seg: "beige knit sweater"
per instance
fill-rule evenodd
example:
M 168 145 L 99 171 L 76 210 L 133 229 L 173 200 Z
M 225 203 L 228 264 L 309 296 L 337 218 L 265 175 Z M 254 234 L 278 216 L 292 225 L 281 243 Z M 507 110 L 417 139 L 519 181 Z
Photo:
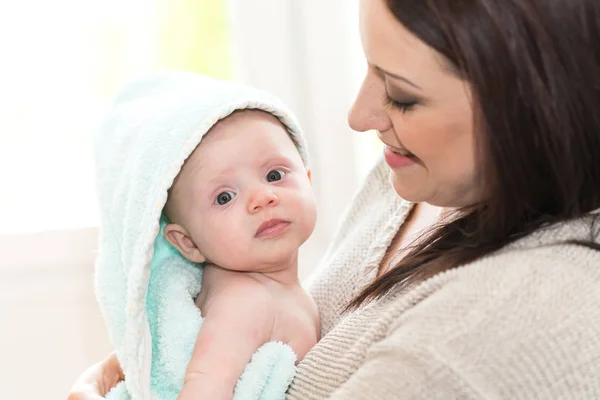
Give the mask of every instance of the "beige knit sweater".
M 375 277 L 377 268 L 389 244 L 405 218 L 410 206 L 398 198 L 388 182 L 387 166 L 380 163 L 371 173 L 346 215 L 336 238 L 309 287 L 321 311 L 322 339 L 299 365 L 298 372 L 288 392 L 288 399 L 547 399 L 600 399 L 600 252 L 580 246 L 559 244 L 567 239 L 600 239 L 597 228 L 593 234 L 592 217 L 544 228 L 476 262 L 439 274 L 405 293 L 392 292 L 383 299 L 344 316 L 340 312 L 346 303 Z

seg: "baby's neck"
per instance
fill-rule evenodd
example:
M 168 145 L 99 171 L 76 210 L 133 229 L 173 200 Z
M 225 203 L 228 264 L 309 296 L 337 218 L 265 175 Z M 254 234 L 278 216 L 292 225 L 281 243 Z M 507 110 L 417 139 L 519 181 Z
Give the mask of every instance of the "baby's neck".
M 283 264 L 278 265 L 266 271 L 260 272 L 249 272 L 252 274 L 259 275 L 269 280 L 284 286 L 290 286 L 299 284 L 298 269 L 298 258 L 297 254 Z

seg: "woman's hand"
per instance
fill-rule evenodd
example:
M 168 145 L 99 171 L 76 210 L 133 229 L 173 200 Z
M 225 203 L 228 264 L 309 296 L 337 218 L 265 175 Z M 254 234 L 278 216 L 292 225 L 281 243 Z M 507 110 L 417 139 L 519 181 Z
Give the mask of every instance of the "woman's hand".
M 106 394 L 120 382 L 124 379 L 124 375 L 115 353 L 111 353 L 107 358 L 96 364 L 90 367 L 80 375 L 72 388 L 67 400 L 102 400 Z

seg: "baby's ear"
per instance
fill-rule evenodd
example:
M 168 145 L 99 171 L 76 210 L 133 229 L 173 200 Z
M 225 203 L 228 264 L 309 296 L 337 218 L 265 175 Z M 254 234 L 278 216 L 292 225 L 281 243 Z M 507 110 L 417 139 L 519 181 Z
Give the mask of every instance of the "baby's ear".
M 307 169 L 307 175 L 310 182 L 312 183 L 312 171 L 309 169 Z
M 206 261 L 206 257 L 202 254 L 186 230 L 180 224 L 167 224 L 164 229 L 164 234 L 168 242 L 174 247 L 188 260 L 197 263 L 202 263 Z

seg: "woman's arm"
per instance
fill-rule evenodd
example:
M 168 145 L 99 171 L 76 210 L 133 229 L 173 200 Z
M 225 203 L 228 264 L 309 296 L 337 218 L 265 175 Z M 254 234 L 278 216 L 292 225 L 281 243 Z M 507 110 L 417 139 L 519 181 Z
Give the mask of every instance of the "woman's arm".
M 120 382 L 125 378 L 119 362 L 115 353 L 112 353 L 105 359 L 90 367 L 80 375 L 72 388 L 67 400 L 102 400 L 106 394 Z

